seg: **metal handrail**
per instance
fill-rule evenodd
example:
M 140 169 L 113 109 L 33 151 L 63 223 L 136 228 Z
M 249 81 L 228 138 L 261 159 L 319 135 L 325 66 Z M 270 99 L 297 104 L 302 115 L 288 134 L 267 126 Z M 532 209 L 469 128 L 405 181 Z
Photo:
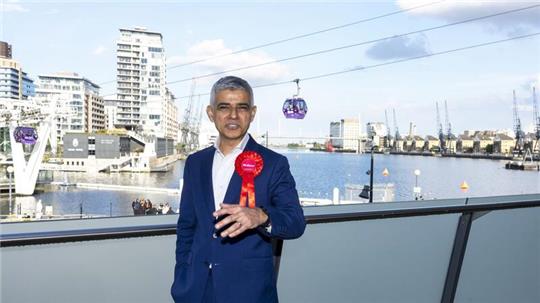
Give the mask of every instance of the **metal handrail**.
M 171 235 L 176 234 L 176 224 L 162 224 L 160 225 L 152 225 L 121 227 L 56 231 L 24 233 L 6 234 L 0 234 L 0 247 L 6 247 L 73 242 L 99 240 L 140 237 Z M 481 212 L 534 207 L 540 207 L 540 200 L 531 200 L 529 201 L 507 202 L 502 202 L 448 206 L 437 206 L 396 209 L 385 210 L 363 211 L 344 213 L 316 215 L 310 215 L 306 216 L 306 224 L 332 223 L 350 221 L 396 218 L 463 213 Z

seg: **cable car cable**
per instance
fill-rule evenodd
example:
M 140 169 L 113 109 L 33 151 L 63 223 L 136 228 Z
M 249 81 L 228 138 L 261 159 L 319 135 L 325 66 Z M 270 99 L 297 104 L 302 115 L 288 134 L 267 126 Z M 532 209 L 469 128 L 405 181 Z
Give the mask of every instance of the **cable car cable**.
M 223 71 L 206 74 L 188 78 L 172 81 L 165 83 L 168 85 L 200 79 L 229 73 L 263 66 L 283 62 L 322 54 L 359 46 L 370 44 L 402 37 L 414 34 L 424 33 L 430 31 L 458 25 L 471 22 L 503 15 L 534 8 L 540 7 L 540 3 L 526 7 L 510 10 L 488 15 L 463 20 L 433 27 L 385 37 L 342 46 L 318 51 L 295 56 L 281 59 L 274 60 L 262 63 L 241 67 L 230 69 Z
M 391 65 L 436 56 L 457 52 L 493 45 L 516 40 L 535 37 L 540 35 L 540 32 L 536 32 L 529 34 L 523 35 L 477 44 L 437 52 L 419 56 L 406 58 L 367 66 L 358 67 L 346 70 L 311 76 L 303 78 L 297 78 L 301 81 L 307 81 L 322 78 L 329 77 L 356 71 L 371 69 L 383 66 Z M 294 83 L 296 79 L 290 80 L 257 85 L 252 86 L 252 88 L 261 88 Z M 175 98 L 180 99 L 188 98 L 191 96 L 183 96 Z M 210 93 L 198 94 L 204 96 L 210 95 Z
M 180 64 L 171 66 L 165 69 L 168 70 L 174 69 L 176 68 L 195 64 L 211 60 L 245 52 L 266 47 L 283 43 L 299 39 L 308 37 L 327 32 L 371 21 L 403 13 L 412 11 L 444 2 L 447 0 L 442 0 L 433 2 L 412 7 L 407 9 L 403 9 L 383 14 L 336 26 L 331 27 L 313 32 L 308 33 L 295 36 L 262 44 L 227 53 L 209 57 Z M 97 84 L 101 86 L 105 84 L 112 83 L 116 82 L 116 80 L 112 80 L 99 83 Z

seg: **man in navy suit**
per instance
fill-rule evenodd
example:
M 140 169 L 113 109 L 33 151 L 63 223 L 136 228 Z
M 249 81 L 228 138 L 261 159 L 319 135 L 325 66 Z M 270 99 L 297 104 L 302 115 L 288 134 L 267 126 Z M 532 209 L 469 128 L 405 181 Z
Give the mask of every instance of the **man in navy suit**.
M 305 229 L 305 220 L 288 162 L 285 157 L 260 145 L 247 133 L 256 113 L 252 89 L 246 81 L 236 77 L 228 76 L 217 81 L 212 88 L 207 114 L 218 130 L 219 136 L 215 145 L 190 155 L 186 160 L 184 172 L 184 186 L 182 191 L 177 232 L 175 276 L 171 291 L 174 302 L 199 303 L 278 302 L 272 251 L 271 239 L 292 239 L 300 237 Z M 262 165 L 262 171 L 253 179 L 255 208 L 239 205 L 244 180 L 235 168 L 235 161 L 238 155 L 256 154 Z M 215 220 L 224 217 L 220 222 Z

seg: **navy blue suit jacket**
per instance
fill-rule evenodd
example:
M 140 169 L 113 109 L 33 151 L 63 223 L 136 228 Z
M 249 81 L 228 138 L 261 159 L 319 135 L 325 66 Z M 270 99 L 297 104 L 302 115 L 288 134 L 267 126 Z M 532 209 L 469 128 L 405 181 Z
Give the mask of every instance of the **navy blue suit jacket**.
M 175 302 L 197 303 L 201 302 L 209 272 L 209 265 L 212 264 L 212 276 L 215 295 L 218 303 L 231 302 L 235 303 L 246 302 L 253 303 L 278 302 L 272 252 L 271 238 L 290 239 L 301 237 L 305 229 L 305 220 L 293 179 L 286 157 L 272 151 L 258 144 L 250 137 L 245 149 L 259 153 L 263 158 L 264 166 L 260 175 L 255 178 L 256 206 L 266 208 L 272 224 L 271 235 L 261 228 L 249 230 L 234 238 L 214 238 L 214 198 L 212 180 L 212 166 L 215 150 L 214 146 L 204 149 L 189 156 L 186 161 L 184 172 L 184 184 L 181 197 L 180 212 L 177 229 L 175 276 L 171 291 L 172 296 Z M 235 171 L 231 179 L 223 203 L 238 204 L 242 180 Z

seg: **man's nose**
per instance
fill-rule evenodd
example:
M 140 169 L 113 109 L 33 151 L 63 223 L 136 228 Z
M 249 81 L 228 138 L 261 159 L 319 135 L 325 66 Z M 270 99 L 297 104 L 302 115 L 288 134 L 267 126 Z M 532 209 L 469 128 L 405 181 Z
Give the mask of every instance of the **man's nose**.
M 236 119 L 238 115 L 237 113 L 238 109 L 237 107 L 231 107 L 230 112 L 230 117 Z

